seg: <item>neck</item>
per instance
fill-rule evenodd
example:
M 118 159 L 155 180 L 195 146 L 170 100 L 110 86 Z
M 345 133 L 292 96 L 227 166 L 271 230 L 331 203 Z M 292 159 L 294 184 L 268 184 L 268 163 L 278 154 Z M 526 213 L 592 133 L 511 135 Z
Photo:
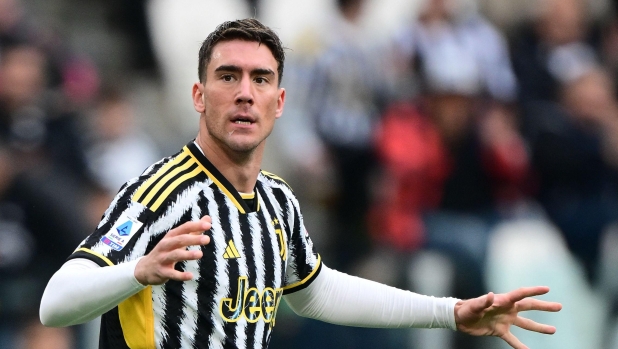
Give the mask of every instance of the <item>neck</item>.
M 196 140 L 198 145 L 208 159 L 234 187 L 239 192 L 249 193 L 253 192 L 259 174 L 262 157 L 264 147 L 264 143 L 260 144 L 256 149 L 248 153 L 237 153 L 231 150 L 226 150 L 219 147 L 215 146 L 210 142 L 206 141 L 198 135 Z

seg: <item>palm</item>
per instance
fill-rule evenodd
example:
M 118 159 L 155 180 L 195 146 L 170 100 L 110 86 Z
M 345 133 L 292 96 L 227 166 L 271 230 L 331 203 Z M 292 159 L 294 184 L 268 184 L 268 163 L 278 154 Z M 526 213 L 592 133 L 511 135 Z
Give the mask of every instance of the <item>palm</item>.
M 514 325 L 527 330 L 548 334 L 552 334 L 557 330 L 552 326 L 537 323 L 531 320 L 519 316 L 519 311 L 535 310 L 555 312 L 561 310 L 561 305 L 557 303 L 538 300 L 530 297 L 541 295 L 549 291 L 548 287 L 531 287 L 529 288 L 522 288 L 503 294 L 495 294 L 491 293 L 477 298 L 464 301 L 458 304 L 455 313 L 458 330 L 476 336 L 497 336 L 504 340 L 515 349 L 528 349 L 510 331 L 510 327 Z

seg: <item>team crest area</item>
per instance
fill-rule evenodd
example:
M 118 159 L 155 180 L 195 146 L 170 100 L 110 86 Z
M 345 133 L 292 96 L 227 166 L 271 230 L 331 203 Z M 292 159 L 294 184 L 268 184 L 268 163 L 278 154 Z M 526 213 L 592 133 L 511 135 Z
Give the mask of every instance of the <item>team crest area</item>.
M 137 220 L 128 216 L 124 212 L 116 222 L 114 226 L 108 231 L 108 233 L 101 237 L 100 241 L 114 250 L 119 251 L 123 249 L 135 233 L 140 229 L 143 224 Z

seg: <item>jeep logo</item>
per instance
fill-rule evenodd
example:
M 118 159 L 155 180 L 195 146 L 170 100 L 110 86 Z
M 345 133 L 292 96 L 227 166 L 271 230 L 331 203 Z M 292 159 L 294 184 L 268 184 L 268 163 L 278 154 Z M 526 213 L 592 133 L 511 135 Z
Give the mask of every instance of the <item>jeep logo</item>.
M 248 322 L 253 323 L 257 322 L 260 318 L 274 326 L 275 315 L 283 292 L 282 288 L 275 290 L 269 286 L 261 291 L 254 287 L 248 288 L 248 278 L 242 275 L 238 280 L 238 290 L 235 298 L 223 298 L 219 305 L 220 316 L 227 322 L 235 322 L 244 317 Z

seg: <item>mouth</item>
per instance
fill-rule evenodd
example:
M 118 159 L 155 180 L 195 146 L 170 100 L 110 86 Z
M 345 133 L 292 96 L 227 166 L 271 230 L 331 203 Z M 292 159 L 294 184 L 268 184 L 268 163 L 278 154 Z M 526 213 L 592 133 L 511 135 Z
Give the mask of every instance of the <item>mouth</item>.
M 250 116 L 236 116 L 230 121 L 233 123 L 241 125 L 250 125 L 254 123 L 255 123 L 255 119 Z

